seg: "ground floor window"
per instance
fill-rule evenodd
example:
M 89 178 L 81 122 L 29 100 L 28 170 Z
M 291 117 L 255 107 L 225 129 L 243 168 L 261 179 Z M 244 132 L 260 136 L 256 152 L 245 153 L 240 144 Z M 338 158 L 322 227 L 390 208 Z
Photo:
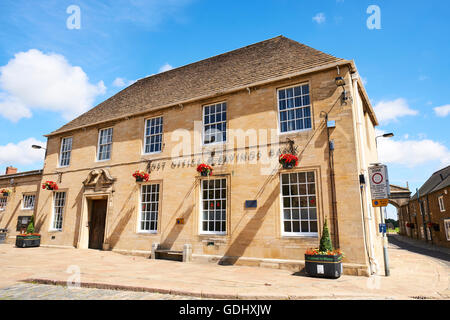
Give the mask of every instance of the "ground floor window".
M 30 210 L 34 209 L 35 201 L 35 195 L 28 194 L 23 196 L 23 209 L 26 210 Z
M 150 184 L 148 185 L 142 185 L 141 194 L 141 211 L 139 227 L 139 231 L 144 232 L 157 232 L 158 217 L 159 203 L 159 198 L 160 184 Z
M 446 219 L 444 220 L 444 224 L 446 235 L 447 242 L 448 241 L 450 241 L 450 219 Z
M 0 197 L 0 211 L 4 211 L 6 207 L 7 203 L 7 197 Z
M 219 179 L 206 179 L 202 181 L 202 188 L 201 192 L 202 196 L 201 229 L 201 233 L 224 234 L 226 233 L 226 219 L 227 197 L 227 182 L 225 178 Z
M 318 236 L 318 231 L 317 209 L 316 194 L 316 189 L 315 176 L 314 172 L 299 172 L 291 173 L 281 174 L 281 186 L 282 230 L 283 235 L 301 235 Z
M 54 201 L 52 229 L 55 230 L 62 230 L 63 217 L 65 205 L 66 197 L 66 192 L 55 192 L 54 195 Z

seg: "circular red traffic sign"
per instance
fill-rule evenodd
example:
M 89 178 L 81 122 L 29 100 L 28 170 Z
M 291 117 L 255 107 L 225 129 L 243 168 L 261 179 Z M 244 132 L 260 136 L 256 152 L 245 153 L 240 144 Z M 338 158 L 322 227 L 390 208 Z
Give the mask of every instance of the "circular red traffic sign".
M 375 173 L 372 177 L 372 180 L 374 184 L 381 184 L 379 183 L 383 182 L 383 175 L 379 173 Z

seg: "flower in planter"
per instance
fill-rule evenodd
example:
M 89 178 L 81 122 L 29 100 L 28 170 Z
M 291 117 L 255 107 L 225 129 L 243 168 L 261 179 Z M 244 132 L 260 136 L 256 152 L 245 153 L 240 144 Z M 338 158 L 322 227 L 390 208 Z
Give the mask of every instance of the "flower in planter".
M 304 253 L 307 255 L 323 255 L 340 256 L 344 256 L 342 251 L 339 249 L 334 250 L 331 242 L 329 230 L 327 225 L 327 221 L 326 219 L 323 228 L 322 236 L 320 240 L 320 244 L 318 249 L 309 249 Z
M 10 189 L 6 188 L 2 189 L 0 189 L 0 194 L 2 194 L 2 195 L 7 197 L 8 196 L 10 195 L 12 191 Z
M 206 164 L 201 164 L 197 167 L 197 171 L 201 173 L 202 176 L 205 176 L 212 175 L 212 171 L 213 171 L 212 167 Z
M 42 184 L 42 189 L 51 190 L 58 190 L 58 186 L 57 186 L 56 182 L 50 181 L 46 181 L 46 182 Z
M 134 172 L 132 176 L 137 180 L 135 181 L 143 181 L 147 182 L 149 179 L 149 174 L 143 171 L 140 171 L 138 170 Z
M 281 154 L 279 158 L 279 163 L 283 165 L 284 168 L 292 168 L 296 166 L 298 166 L 298 157 L 294 155 L 290 154 Z
M 434 224 L 432 222 L 428 222 L 427 225 L 428 228 L 432 228 Z

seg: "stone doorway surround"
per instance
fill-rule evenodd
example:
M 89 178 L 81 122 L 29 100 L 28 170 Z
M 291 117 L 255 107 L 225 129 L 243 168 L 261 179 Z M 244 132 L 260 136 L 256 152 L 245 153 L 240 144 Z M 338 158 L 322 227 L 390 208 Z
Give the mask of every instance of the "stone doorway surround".
M 103 250 L 109 250 L 109 244 L 105 243 L 105 239 L 107 239 L 109 232 L 108 216 L 112 207 L 112 199 L 114 191 L 114 183 L 116 179 L 112 177 L 107 169 L 97 169 L 90 171 L 85 181 L 83 181 L 84 189 L 82 200 L 82 206 L 77 248 L 84 249 L 89 249 L 89 222 L 91 221 L 92 207 L 93 201 L 98 200 L 106 200 L 107 203 L 106 208 L 106 212 L 104 233 L 103 246 Z

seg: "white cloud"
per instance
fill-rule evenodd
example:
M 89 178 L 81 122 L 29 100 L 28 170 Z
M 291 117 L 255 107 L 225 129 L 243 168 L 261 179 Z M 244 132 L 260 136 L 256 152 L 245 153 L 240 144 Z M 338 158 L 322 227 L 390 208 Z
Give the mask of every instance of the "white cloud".
M 158 72 L 160 73 L 171 70 L 172 69 L 174 68 L 169 64 L 167 63 L 165 64 L 164 65 L 160 67 Z
M 0 166 L 5 166 L 30 165 L 35 164 L 42 167 L 45 154 L 45 149 L 32 149 L 31 147 L 33 144 L 38 145 L 45 147 L 46 143 L 38 140 L 34 138 L 29 138 L 16 144 L 12 143 L 9 143 L 5 145 L 0 145 Z
M 394 138 L 378 138 L 379 159 L 382 163 L 391 164 L 399 164 L 410 168 L 419 166 L 432 161 L 438 161 L 445 166 L 450 164 L 450 150 L 444 145 L 438 142 L 428 139 L 408 140 L 409 135 L 405 135 L 403 140 L 397 140 Z M 385 133 L 376 129 L 376 134 L 377 136 Z
M 446 105 L 434 108 L 433 110 L 434 110 L 437 116 L 441 117 L 445 117 L 450 114 L 450 104 L 448 105 Z
M 417 115 L 418 111 L 410 108 L 406 100 L 402 98 L 391 101 L 379 101 L 374 108 L 377 118 L 381 123 L 387 123 L 393 121 L 397 121 L 401 117 L 411 115 Z
M 117 77 L 113 82 L 113 86 L 118 87 L 122 87 L 129 86 L 135 82 L 137 81 L 135 80 L 128 80 L 124 78 Z
M 319 24 L 321 24 L 325 22 L 326 20 L 325 14 L 323 13 L 319 13 L 315 15 L 312 19 L 314 21 Z
M 7 65 L 0 67 L 0 115 L 14 122 L 18 121 L 22 118 L 30 118 L 33 110 L 45 110 L 59 112 L 66 120 L 70 120 L 89 109 L 97 96 L 105 93 L 106 88 L 102 80 L 96 84 L 91 84 L 85 72 L 80 67 L 70 65 L 63 55 L 55 54 L 45 54 L 38 50 L 32 49 L 26 52 L 17 53 L 14 58 L 9 61 Z

